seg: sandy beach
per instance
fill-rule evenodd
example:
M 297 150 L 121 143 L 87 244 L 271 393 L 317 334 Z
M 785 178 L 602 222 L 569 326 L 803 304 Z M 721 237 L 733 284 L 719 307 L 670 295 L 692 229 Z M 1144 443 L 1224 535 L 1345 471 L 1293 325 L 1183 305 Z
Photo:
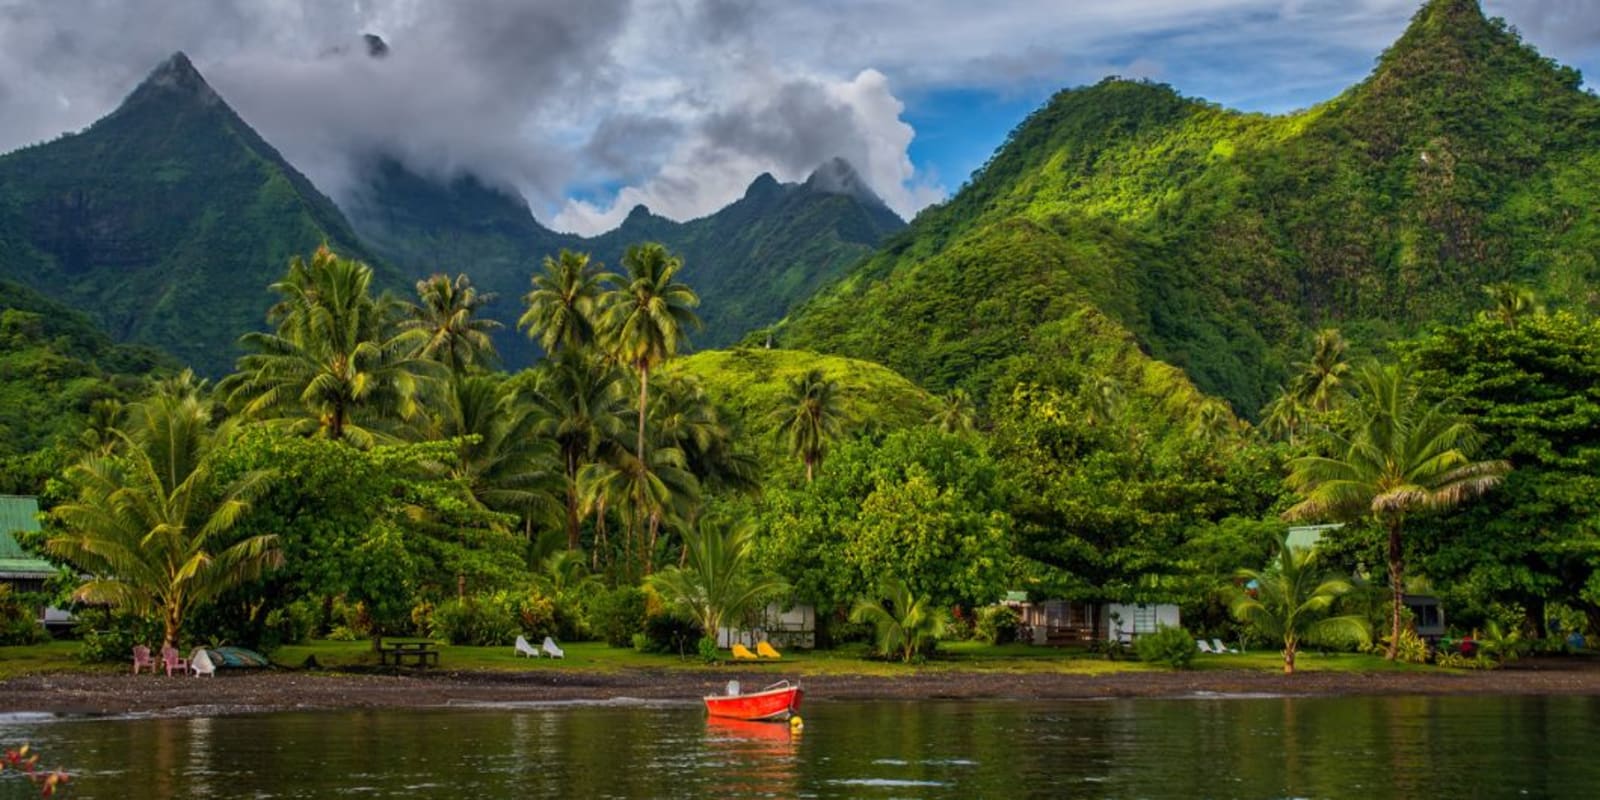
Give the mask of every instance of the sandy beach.
M 415 708 L 540 701 L 565 702 L 626 698 L 693 701 L 736 678 L 753 687 L 787 676 L 767 669 L 722 668 L 699 671 L 669 670 L 478 672 L 440 671 L 394 674 L 284 671 L 226 673 L 210 678 L 63 673 L 30 676 L 0 682 L 0 712 L 40 712 L 74 714 L 151 713 L 190 716 L 310 709 Z M 803 678 L 809 700 L 896 699 L 1075 699 L 1225 695 L 1462 695 L 1479 694 L 1600 695 L 1600 671 L 1582 661 L 1521 662 L 1514 668 L 1488 672 L 1304 672 L 1293 676 L 1253 671 L 1144 672 L 1090 675 L 940 670 L 905 676 L 821 675 Z

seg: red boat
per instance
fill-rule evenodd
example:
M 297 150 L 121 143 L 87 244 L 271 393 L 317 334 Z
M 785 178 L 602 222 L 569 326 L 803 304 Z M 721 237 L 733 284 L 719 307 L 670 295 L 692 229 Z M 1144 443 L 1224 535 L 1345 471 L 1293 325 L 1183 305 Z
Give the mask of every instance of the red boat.
M 784 680 L 756 692 L 745 694 L 739 692 L 737 682 L 730 682 L 728 694 L 708 696 L 704 698 L 708 713 L 712 716 L 746 720 L 785 720 L 797 714 L 803 695 L 802 687 Z

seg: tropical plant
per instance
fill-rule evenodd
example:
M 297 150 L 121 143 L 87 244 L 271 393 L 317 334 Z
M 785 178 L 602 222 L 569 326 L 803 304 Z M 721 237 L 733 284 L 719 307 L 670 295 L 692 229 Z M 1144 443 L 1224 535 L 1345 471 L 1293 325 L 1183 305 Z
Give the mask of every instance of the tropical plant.
M 624 542 L 624 557 L 634 574 L 648 574 L 653 570 L 660 533 L 664 525 L 677 525 L 687 520 L 689 509 L 700 500 L 699 484 L 685 467 L 682 451 L 672 448 L 658 448 L 647 453 L 647 460 L 641 462 L 632 453 L 618 449 L 609 458 L 585 466 L 580 473 L 578 483 L 584 510 L 604 515 L 604 507 L 618 510 L 627 525 L 627 537 Z
M 837 381 L 827 379 L 820 369 L 811 369 L 803 375 L 788 382 L 788 394 L 782 406 L 773 413 L 776 436 L 786 441 L 792 454 L 800 459 L 805 467 L 807 483 L 813 482 L 815 470 L 825 457 L 828 445 L 840 436 L 845 418 L 842 394 Z
M 1329 616 L 1333 603 L 1354 588 L 1347 579 L 1319 571 L 1315 553 L 1311 548 L 1290 548 L 1286 541 L 1278 552 L 1277 563 L 1267 570 L 1240 569 L 1236 575 L 1239 585 L 1230 588 L 1230 610 L 1233 616 L 1263 637 L 1282 640 L 1285 675 L 1295 671 L 1297 653 L 1302 643 L 1353 638 L 1363 641 L 1370 639 L 1370 625 L 1363 616 L 1356 614 Z
M 471 370 L 485 368 L 497 361 L 497 355 L 489 333 L 502 327 L 500 322 L 480 316 L 485 307 L 497 297 L 492 293 L 480 294 L 465 274 L 458 274 L 454 280 L 443 274 L 436 274 L 417 282 L 418 304 L 405 306 L 407 318 L 399 323 L 400 330 L 420 330 L 426 334 L 426 341 L 419 341 L 419 357 L 443 364 L 457 377 Z
M 1496 283 L 1483 286 L 1483 290 L 1490 300 L 1492 308 L 1484 312 L 1484 316 L 1497 320 L 1508 327 L 1515 329 L 1518 325 L 1520 319 L 1529 315 L 1543 312 L 1532 289 L 1512 283 Z
M 1359 373 L 1360 394 L 1352 431 L 1333 437 L 1334 455 L 1298 457 L 1289 463 L 1288 485 L 1303 499 L 1284 513 L 1288 519 L 1372 519 L 1387 535 L 1388 576 L 1392 588 L 1391 643 L 1398 640 L 1404 603 L 1404 577 L 1403 526 L 1407 515 L 1453 508 L 1497 485 L 1511 467 L 1504 461 L 1473 461 L 1471 456 L 1481 440 L 1473 426 L 1450 412 L 1445 401 L 1429 404 L 1420 398 L 1416 387 L 1400 367 L 1371 364 Z M 1395 654 L 1393 643 L 1385 655 L 1392 661 Z
M 389 305 L 371 297 L 372 270 L 360 262 L 339 258 L 324 246 L 316 251 L 309 263 L 296 256 L 285 278 L 270 287 L 283 298 L 269 310 L 268 320 L 277 323 L 276 333 L 247 333 L 240 342 L 256 352 L 240 357 L 237 371 L 219 385 L 231 404 L 246 418 L 269 420 L 299 435 L 319 435 L 365 447 L 375 444 L 393 422 L 419 418 L 423 391 L 439 371 L 436 363 L 417 356 L 429 334 L 418 328 L 391 335 Z
M 1188 631 L 1182 627 L 1162 625 L 1154 632 L 1141 635 L 1136 639 L 1134 646 L 1140 660 L 1147 663 L 1161 664 L 1174 669 L 1189 669 L 1198 650 L 1196 641 Z
M 534 521 L 557 518 L 560 504 L 554 497 L 560 490 L 554 443 L 536 433 L 541 423 L 532 405 L 518 396 L 507 383 L 491 375 L 472 375 L 450 382 L 443 394 L 443 403 L 435 422 L 434 437 L 456 443 L 458 456 L 448 466 L 448 476 L 461 482 L 472 502 L 482 508 L 518 515 L 523 520 L 525 533 L 531 537 Z
M 624 436 L 626 404 L 623 387 L 623 375 L 613 366 L 580 350 L 566 349 L 559 352 L 538 375 L 528 399 L 536 410 L 537 434 L 555 442 L 564 478 L 567 548 L 574 551 L 579 548 L 583 508 L 579 479 L 581 470 L 596 460 L 602 448 Z
M 1318 331 L 1314 339 L 1312 355 L 1308 361 L 1295 364 L 1300 370 L 1294 381 L 1294 388 L 1303 407 L 1324 415 L 1341 403 L 1347 393 L 1346 380 L 1351 368 L 1345 356 L 1348 346 L 1338 329 L 1329 328 Z
M 590 255 L 562 249 L 557 257 L 546 256 L 542 263 L 543 272 L 532 276 L 532 290 L 523 298 L 527 308 L 518 321 L 518 327 L 525 330 L 547 353 L 554 354 L 560 349 L 579 349 L 596 343 L 597 336 L 596 323 L 599 312 L 598 305 L 605 287 L 616 280 L 616 276 L 600 271 L 598 263 L 591 264 Z
M 942 433 L 968 433 L 974 429 L 975 412 L 971 396 L 965 389 L 956 388 L 942 398 L 940 408 L 927 420 L 938 427 Z
M 874 646 L 877 653 L 884 657 L 896 657 L 905 662 L 910 663 L 929 654 L 949 625 L 949 614 L 944 608 L 933 604 L 928 598 L 915 597 L 903 581 L 886 581 L 879 599 L 860 598 L 851 610 L 849 618 L 852 622 L 870 624 L 874 630 Z
M 51 511 L 62 529 L 47 540 L 47 550 L 93 576 L 74 593 L 78 599 L 160 616 L 165 644 L 175 645 L 189 612 L 282 562 L 276 534 L 254 535 L 229 544 L 225 538 L 272 476 L 268 471 L 252 471 L 227 482 L 218 481 L 214 466 L 231 441 L 232 424 L 213 430 L 211 405 L 194 396 L 176 397 L 157 395 L 130 408 L 130 430 L 118 433 L 124 442 L 121 454 L 111 457 L 92 455 L 68 470 L 66 479 L 76 496 Z
M 645 461 L 649 377 L 652 369 L 673 356 L 686 340 L 689 327 L 698 328 L 701 322 L 693 311 L 700 299 L 690 287 L 675 280 L 683 262 L 657 243 L 646 243 L 628 248 L 622 262 L 627 271 L 624 283 L 607 294 L 606 331 L 604 338 L 618 361 L 633 368 L 638 374 L 639 384 L 636 456 L 640 462 Z
M 649 585 L 668 603 L 697 624 L 705 636 L 712 637 L 761 603 L 786 591 L 784 582 L 759 573 L 753 557 L 754 524 L 746 520 L 708 518 L 683 533 L 685 558 L 683 566 L 670 566 L 649 577 Z

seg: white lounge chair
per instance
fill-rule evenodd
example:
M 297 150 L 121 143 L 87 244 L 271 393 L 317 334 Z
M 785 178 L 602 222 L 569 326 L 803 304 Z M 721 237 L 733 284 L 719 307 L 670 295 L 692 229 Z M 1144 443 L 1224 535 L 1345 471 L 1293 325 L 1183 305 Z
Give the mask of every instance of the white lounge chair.
M 552 638 L 547 636 L 544 640 L 541 648 L 543 652 L 554 658 L 564 658 L 564 651 L 556 643 Z
M 537 658 L 541 655 L 524 636 L 518 635 L 514 646 L 516 655 L 532 658 Z
M 191 653 L 188 660 L 191 673 L 196 677 L 204 675 L 214 677 L 216 672 L 216 667 L 208 652 L 203 648 L 195 648 Z
M 1200 653 L 1215 654 L 1219 651 L 1214 650 L 1209 643 L 1204 640 L 1196 640 L 1196 644 Z
M 1211 645 L 1215 652 L 1219 654 L 1225 654 L 1229 653 L 1236 654 L 1240 652 L 1238 649 L 1226 647 L 1219 638 L 1215 638 L 1211 641 Z

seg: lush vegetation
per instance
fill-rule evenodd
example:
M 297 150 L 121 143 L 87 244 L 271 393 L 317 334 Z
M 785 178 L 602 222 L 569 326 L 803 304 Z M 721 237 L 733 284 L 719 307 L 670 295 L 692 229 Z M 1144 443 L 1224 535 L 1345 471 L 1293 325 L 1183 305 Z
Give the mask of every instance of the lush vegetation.
M 1600 219 L 1592 192 L 1600 162 L 1600 99 L 1582 89 L 1579 74 L 1543 58 L 1500 21 L 1484 19 L 1475 0 L 1431 0 L 1366 80 L 1330 102 L 1281 118 L 1239 113 L 1178 95 L 1166 86 L 1112 79 L 1092 87 L 1061 92 L 1019 126 L 994 156 L 947 204 L 926 210 L 903 232 L 792 316 L 776 336 L 779 343 L 877 361 L 936 391 L 959 385 L 986 399 L 1007 356 L 1049 353 L 1048 326 L 1088 308 L 1103 315 L 1105 336 L 1133 335 L 1149 355 L 1181 368 L 1201 389 L 1227 399 L 1238 414 L 1255 418 L 1319 329 L 1337 323 L 1361 355 L 1432 320 L 1463 322 L 1486 303 L 1476 287 L 1505 280 L 1527 284 L 1575 309 L 1593 307 L 1600 270 Z

